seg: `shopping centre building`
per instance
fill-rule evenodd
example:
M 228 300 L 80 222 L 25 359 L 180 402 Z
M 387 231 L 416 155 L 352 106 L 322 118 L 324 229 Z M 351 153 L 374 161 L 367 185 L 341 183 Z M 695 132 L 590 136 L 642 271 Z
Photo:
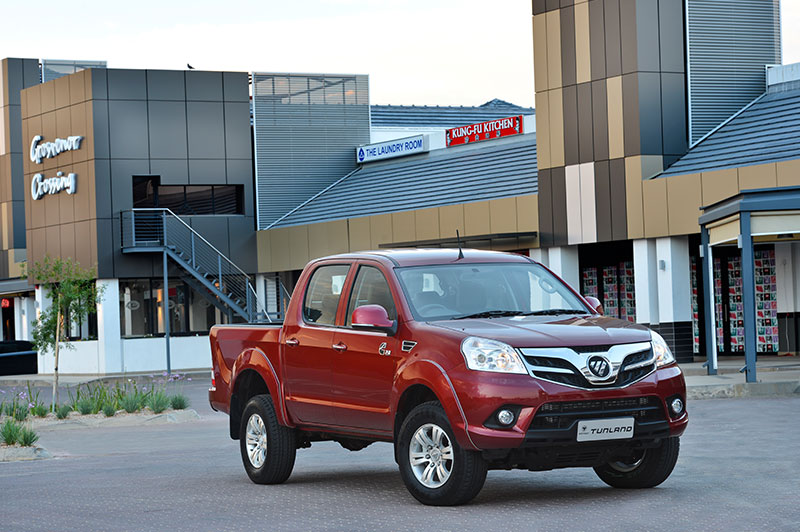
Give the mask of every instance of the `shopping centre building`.
M 718 356 L 747 353 L 753 379 L 756 353 L 797 352 L 800 272 L 800 174 L 800 65 L 781 66 L 779 1 L 742 0 L 733 5 L 703 0 L 532 1 L 536 111 L 495 100 L 479 107 L 371 106 L 367 75 L 251 73 L 109 69 L 75 61 L 73 70 L 43 60 L 5 59 L 0 70 L 0 224 L 0 292 L 3 302 L 3 338 L 29 339 L 31 320 L 47 301 L 43 293 L 20 276 L 20 265 L 50 256 L 72 257 L 95 270 L 106 293 L 96 315 L 74 320 L 69 334 L 77 340 L 60 369 L 68 373 L 103 373 L 165 369 L 168 344 L 171 368 L 208 367 L 207 328 L 214 323 L 279 318 L 298 275 L 307 260 L 332 253 L 391 247 L 455 247 L 457 231 L 466 246 L 527 254 L 547 265 L 584 293 L 600 298 L 607 314 L 651 326 L 665 337 L 681 361 L 708 356 L 712 372 Z M 52 372 L 52 357 L 39 355 L 39 372 Z

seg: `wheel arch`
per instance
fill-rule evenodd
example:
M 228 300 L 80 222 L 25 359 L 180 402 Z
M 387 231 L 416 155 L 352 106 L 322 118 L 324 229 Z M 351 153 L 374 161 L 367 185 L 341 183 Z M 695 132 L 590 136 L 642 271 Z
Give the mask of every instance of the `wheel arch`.
M 243 351 L 234 365 L 234 375 L 232 379 L 229 418 L 229 427 L 231 439 L 239 439 L 239 429 L 241 422 L 241 416 L 248 401 L 255 395 L 266 394 L 272 398 L 279 424 L 287 426 L 293 426 L 289 421 L 285 411 L 279 378 L 270 360 L 260 349 L 255 348 Z

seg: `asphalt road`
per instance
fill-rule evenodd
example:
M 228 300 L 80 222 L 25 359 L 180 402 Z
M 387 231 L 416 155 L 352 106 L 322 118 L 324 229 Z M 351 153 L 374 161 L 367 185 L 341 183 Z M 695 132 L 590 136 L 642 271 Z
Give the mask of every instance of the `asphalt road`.
M 376 444 L 354 453 L 331 443 L 318 443 L 300 452 L 290 481 L 280 486 L 256 486 L 247 479 L 240 461 L 238 444 L 227 437 L 227 416 L 211 412 L 204 400 L 204 383 L 191 383 L 185 389 L 203 420 L 187 424 L 41 432 L 41 443 L 57 457 L 51 460 L 0 464 L 0 531 L 60 531 L 269 530 L 450 530 L 665 531 L 796 531 L 800 528 L 800 451 L 800 398 L 706 400 L 690 403 L 691 425 L 682 439 L 681 458 L 672 476 L 659 488 L 636 491 L 616 490 L 605 486 L 589 468 L 543 472 L 490 471 L 484 490 L 470 505 L 454 508 L 433 508 L 420 505 L 404 490 L 389 444 Z

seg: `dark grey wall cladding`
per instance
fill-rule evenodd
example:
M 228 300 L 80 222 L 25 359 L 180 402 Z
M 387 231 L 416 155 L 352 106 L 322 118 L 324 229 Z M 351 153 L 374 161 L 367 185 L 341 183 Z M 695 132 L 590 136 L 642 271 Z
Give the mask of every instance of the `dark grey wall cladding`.
M 564 156 L 566 165 L 573 165 L 579 163 L 579 154 L 578 131 L 580 117 L 578 113 L 577 88 L 575 85 L 563 87 L 563 94 L 562 98 L 563 104 L 564 136 Z
M 590 0 L 589 5 L 590 39 L 590 59 L 591 77 L 593 81 L 606 78 L 605 32 L 604 13 L 604 5 L 603 0 Z
M 591 83 L 588 82 L 577 85 L 578 125 L 579 160 L 582 163 L 594 161 L 593 123 L 592 102 L 592 90 Z
M 623 112 L 624 142 L 624 152 L 626 156 L 635 156 L 641 154 L 640 124 L 639 81 L 639 73 L 633 73 L 622 76 Z
M 636 53 L 636 69 L 640 71 L 658 71 L 662 68 L 660 64 L 659 25 L 659 0 L 636 0 L 635 5 Z M 670 1 L 674 4 L 679 4 L 674 0 Z
M 553 226 L 553 246 L 562 246 L 568 244 L 567 221 L 567 208 L 581 208 L 578 206 L 568 206 L 566 200 L 566 192 L 565 171 L 565 167 L 551 168 L 552 196 Z
M 607 86 L 604 80 L 592 81 L 592 103 L 594 155 L 594 160 L 606 160 L 609 156 L 608 121 L 607 96 Z
M 625 176 L 625 163 L 623 158 L 613 159 L 609 161 L 609 170 L 611 193 L 611 213 L 612 235 L 613 240 L 623 240 L 627 239 L 626 183 Z
M 685 79 L 685 75 L 681 73 L 661 73 L 661 104 L 663 136 L 663 153 L 669 155 L 682 155 L 688 150 L 687 138 Z
M 561 61 L 562 63 L 562 86 L 573 85 L 576 83 L 576 53 L 575 30 L 575 18 L 573 9 L 561 9 L 560 14 Z
M 539 241 L 540 247 L 549 247 L 553 245 L 553 217 L 552 188 L 551 173 L 550 169 L 541 169 L 538 173 L 539 216 Z
M 659 155 L 663 153 L 662 126 L 661 78 L 659 73 L 651 72 L 638 72 L 638 81 L 639 116 L 640 132 L 640 153 L 644 155 Z
M 101 277 L 147 277 L 161 274 L 161 258 L 142 255 L 122 255 L 120 251 L 120 211 L 132 209 L 132 177 L 157 175 L 163 184 L 240 184 L 244 186 L 244 216 L 186 216 L 186 220 L 233 261 L 249 272 L 256 272 L 256 256 L 248 78 L 247 73 L 189 71 L 122 70 L 93 70 L 92 81 L 98 225 L 98 272 Z
M 597 234 L 597 238 L 599 242 L 609 241 L 612 240 L 612 219 L 611 206 L 612 202 L 609 169 L 609 161 L 603 160 L 601 161 L 596 161 L 594 168 L 595 186 L 595 199 Z
M 684 10 L 682 1 L 666 0 L 660 0 L 658 6 L 658 16 L 659 26 L 658 31 L 660 43 L 660 71 L 665 72 L 685 73 L 685 55 Z
M 606 71 L 608 77 L 620 76 L 622 72 L 622 55 L 620 25 L 620 0 L 605 0 L 604 7 L 605 43 Z

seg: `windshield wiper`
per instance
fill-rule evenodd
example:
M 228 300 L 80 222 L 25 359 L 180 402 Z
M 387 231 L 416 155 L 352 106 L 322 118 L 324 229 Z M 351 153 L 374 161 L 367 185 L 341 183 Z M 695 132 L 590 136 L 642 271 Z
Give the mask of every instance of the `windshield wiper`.
M 489 310 L 476 313 L 459 316 L 451 318 L 455 320 L 477 318 L 487 318 L 498 317 L 515 316 L 523 314 L 523 312 L 518 310 Z
M 542 310 L 532 311 L 524 314 L 527 315 L 550 315 L 573 314 L 589 314 L 588 310 L 568 309 L 548 309 Z

